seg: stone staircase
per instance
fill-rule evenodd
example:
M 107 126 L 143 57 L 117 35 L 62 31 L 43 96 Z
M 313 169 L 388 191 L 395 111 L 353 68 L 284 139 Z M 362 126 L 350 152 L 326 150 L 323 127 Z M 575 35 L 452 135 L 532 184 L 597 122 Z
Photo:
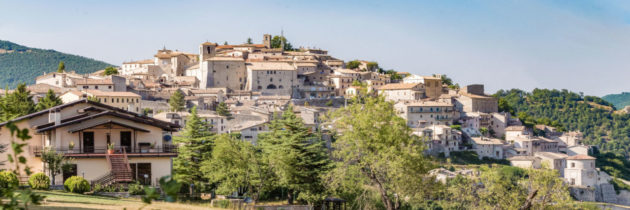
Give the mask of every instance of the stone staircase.
M 125 150 L 122 148 L 122 154 L 107 154 L 106 159 L 110 166 L 110 172 L 97 179 L 92 181 L 92 185 L 100 185 L 104 187 L 117 183 L 125 182 L 129 182 L 133 181 L 132 173 Z
M 616 203 L 617 201 L 617 195 L 612 184 L 604 183 L 605 184 L 600 184 L 600 187 L 602 195 L 602 201 L 608 203 Z

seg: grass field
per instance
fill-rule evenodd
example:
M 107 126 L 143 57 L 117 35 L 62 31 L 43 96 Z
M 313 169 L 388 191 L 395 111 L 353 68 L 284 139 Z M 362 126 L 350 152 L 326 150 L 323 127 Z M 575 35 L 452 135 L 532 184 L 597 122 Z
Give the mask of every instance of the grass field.
M 46 196 L 44 202 L 39 206 L 29 206 L 29 209 L 77 209 L 81 210 L 102 209 L 127 209 L 129 210 L 142 208 L 148 210 L 156 209 L 173 210 L 196 209 L 217 209 L 209 207 L 209 204 L 193 204 L 179 203 L 155 202 L 149 205 L 145 205 L 141 200 L 133 198 L 118 198 L 102 196 L 84 195 L 63 192 L 61 191 L 36 191 L 40 194 Z

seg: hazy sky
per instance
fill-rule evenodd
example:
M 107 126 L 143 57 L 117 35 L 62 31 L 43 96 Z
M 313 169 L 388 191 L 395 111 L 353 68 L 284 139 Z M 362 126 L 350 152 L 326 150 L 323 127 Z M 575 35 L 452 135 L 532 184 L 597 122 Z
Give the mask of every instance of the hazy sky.
M 529 90 L 537 87 L 563 89 L 599 96 L 630 90 L 630 1 L 609 1 L 605 0 L 535 1 L 508 0 L 486 1 L 463 0 L 459 1 L 199 1 L 119 1 L 115 0 L 103 1 L 88 0 L 74 1 L 12 1 L 0 0 L 0 38 L 32 47 L 51 49 L 86 56 L 119 65 L 124 61 L 150 58 L 161 47 L 196 53 L 199 44 L 206 41 L 217 42 L 242 43 L 249 37 L 259 43 L 264 33 L 279 34 L 282 29 L 293 46 L 308 46 L 326 49 L 335 57 L 346 60 L 356 59 L 375 60 L 384 68 L 424 75 L 439 73 L 446 74 L 462 85 L 478 83 L 486 84 L 486 91 L 491 93 L 499 89 L 519 88 Z

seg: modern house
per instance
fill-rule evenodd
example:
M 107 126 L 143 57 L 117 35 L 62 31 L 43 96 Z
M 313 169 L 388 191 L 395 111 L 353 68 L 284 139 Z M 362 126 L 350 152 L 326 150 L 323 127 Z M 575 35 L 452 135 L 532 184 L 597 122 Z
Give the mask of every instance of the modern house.
M 81 176 L 95 184 L 107 185 L 112 183 L 138 181 L 144 184 L 156 185 L 159 178 L 163 176 L 171 175 L 172 167 L 172 158 L 177 156 L 177 147 L 172 144 L 171 135 L 179 126 L 175 124 L 159 120 L 100 103 L 82 99 L 23 116 L 12 120 L 21 129 L 27 128 L 32 139 L 28 140 L 23 156 L 27 159 L 26 165 L 34 172 L 43 172 L 49 175 L 41 158 L 42 151 L 47 148 L 63 153 L 66 157 L 71 157 L 73 170 L 65 171 L 56 177 L 56 185 L 62 185 L 65 179 L 71 176 Z M 5 123 L 0 123 L 0 144 L 6 144 L 12 142 L 11 134 Z M 12 164 L 0 165 L 0 169 L 10 169 Z M 2 154 L 0 161 L 6 160 L 7 156 Z M 113 145 L 113 151 L 108 148 L 109 144 Z

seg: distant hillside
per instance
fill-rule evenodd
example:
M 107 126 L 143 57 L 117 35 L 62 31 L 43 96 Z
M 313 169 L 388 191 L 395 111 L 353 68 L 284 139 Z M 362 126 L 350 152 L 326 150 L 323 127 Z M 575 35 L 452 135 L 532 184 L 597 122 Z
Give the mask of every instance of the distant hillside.
M 0 40 L 0 75 L 0 85 L 2 89 L 7 85 L 11 88 L 15 87 L 18 83 L 34 84 L 36 77 L 43 74 L 43 72 L 49 72 L 56 71 L 60 61 L 64 61 L 66 71 L 75 71 L 78 73 L 90 73 L 113 65 L 100 61 L 80 56 L 63 53 L 53 50 L 47 50 L 27 47 L 7 41 Z
M 602 98 L 607 101 L 613 104 L 616 108 L 621 110 L 622 109 L 626 106 L 630 106 L 630 92 L 623 92 L 620 94 L 610 94 L 603 97 Z

